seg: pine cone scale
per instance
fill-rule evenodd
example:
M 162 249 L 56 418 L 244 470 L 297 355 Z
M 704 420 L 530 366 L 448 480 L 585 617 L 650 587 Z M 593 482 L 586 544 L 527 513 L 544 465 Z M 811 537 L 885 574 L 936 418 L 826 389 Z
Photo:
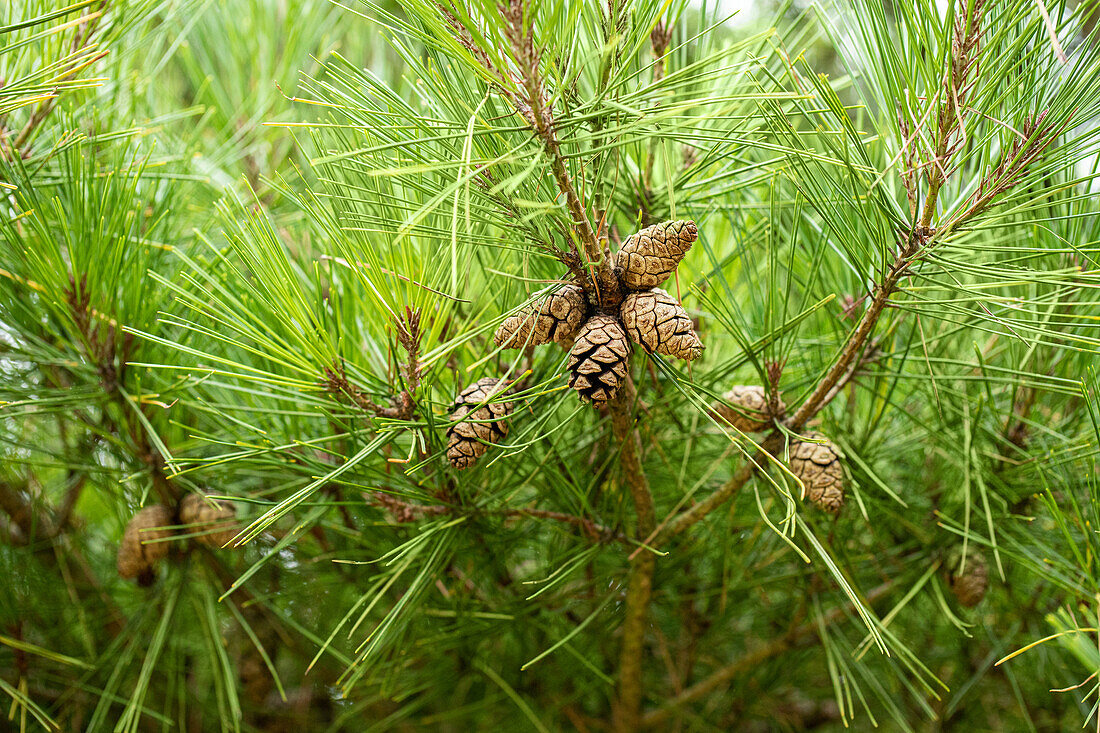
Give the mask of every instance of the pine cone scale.
M 578 334 L 568 361 L 568 368 L 570 372 L 570 386 L 577 391 L 582 400 L 599 406 L 614 398 L 627 376 L 627 360 L 630 353 L 629 341 L 618 319 L 608 316 L 596 316 L 588 320 Z
M 157 562 L 167 556 L 173 531 L 170 527 L 176 523 L 172 510 L 163 505 L 155 504 L 144 508 L 137 512 L 126 525 L 117 556 L 117 569 L 119 576 L 126 579 L 147 577 L 151 579 L 151 574 Z
M 631 341 L 639 344 L 649 352 L 681 358 L 690 361 L 701 355 L 704 346 L 694 331 L 694 326 L 689 315 L 676 299 L 664 290 L 654 288 L 647 291 L 631 293 L 623 300 L 621 314 L 625 330 Z
M 698 231 L 694 221 L 667 221 L 646 228 L 628 238 L 616 254 L 616 267 L 621 281 L 628 289 L 643 290 L 658 286 L 668 278 L 697 238 Z
M 839 512 L 844 502 L 844 475 L 838 450 L 832 442 L 827 440 L 821 443 L 814 443 L 803 441 L 792 442 L 790 449 L 790 468 L 792 473 L 801 480 L 806 489 L 807 498 L 823 510 L 834 514 Z M 824 439 L 820 434 L 812 433 L 805 437 L 816 439 Z
M 561 343 L 573 338 L 584 319 L 587 309 L 587 300 L 583 289 L 573 284 L 567 284 L 505 320 L 494 334 L 494 343 L 504 348 L 522 348 L 529 345 L 535 346 L 553 342 Z
M 180 505 L 180 523 L 189 526 L 188 531 L 197 533 L 195 539 L 205 544 L 221 548 L 236 536 L 236 509 L 230 503 L 210 499 L 200 494 L 194 493 L 186 495 Z
M 490 401 L 509 392 L 507 382 L 494 378 L 484 378 L 462 390 L 453 405 L 450 420 L 455 423 L 447 431 L 448 442 L 446 453 L 451 465 L 460 471 L 471 466 L 488 450 L 489 444 L 499 443 L 507 437 L 508 427 L 505 421 L 513 409 L 513 402 Z
M 786 408 L 781 399 L 778 401 L 779 415 L 772 416 L 767 396 L 763 387 L 756 385 L 737 385 L 723 395 L 723 400 L 730 405 L 720 403 L 712 410 L 715 416 L 727 422 L 739 431 L 746 433 L 760 432 L 772 424 L 772 419 L 781 417 Z
M 947 562 L 947 579 L 949 587 L 961 605 L 968 608 L 974 607 L 983 600 L 987 592 L 989 583 L 988 566 L 984 556 L 978 549 L 970 548 L 966 554 L 964 564 L 961 549 L 956 548 L 950 555 Z

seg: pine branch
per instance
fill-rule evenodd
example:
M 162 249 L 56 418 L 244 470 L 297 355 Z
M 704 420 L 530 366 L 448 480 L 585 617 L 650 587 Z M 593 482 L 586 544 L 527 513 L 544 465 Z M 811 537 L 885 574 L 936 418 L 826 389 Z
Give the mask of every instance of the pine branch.
M 957 4 L 948 26 L 931 5 L 893 13 L 876 0 L 837 10 L 844 44 L 809 13 L 749 37 L 693 4 L 470 4 L 416 0 L 318 12 L 314 0 L 288 0 L 286 21 L 252 6 L 188 15 L 175 0 L 156 0 L 148 24 L 129 12 L 110 28 L 109 87 L 74 106 L 72 131 L 54 107 L 28 140 L 62 140 L 40 169 L 2 160 L 14 218 L 0 222 L 0 411 L 5 451 L 29 486 L 0 497 L 0 522 L 14 570 L 15 604 L 0 602 L 12 638 L 80 652 L 94 670 L 52 659 L 47 682 L 30 682 L 62 727 L 101 729 L 123 709 L 132 726 L 178 720 L 195 729 L 287 725 L 303 730 L 374 724 L 481 729 L 521 715 L 535 727 L 630 730 L 717 726 L 754 715 L 797 726 L 823 707 L 847 724 L 859 710 L 902 729 L 930 709 L 927 669 L 945 670 L 981 694 L 982 705 L 945 701 L 980 723 L 1010 717 L 1062 682 L 984 676 L 957 639 L 964 624 L 976 624 L 998 646 L 1030 643 L 1048 616 L 1022 627 L 994 623 L 1020 592 L 1041 610 L 1093 595 L 1096 382 L 1091 370 L 1098 232 L 1082 160 L 1095 145 L 1100 52 L 1076 41 L 1065 68 L 1045 43 L 1083 30 L 1076 17 L 980 0 Z M 647 384 L 631 382 L 598 416 L 566 399 L 557 347 L 510 356 L 486 345 L 487 326 L 526 285 L 561 282 L 561 263 L 587 292 L 584 316 L 624 317 L 611 283 L 609 249 L 643 217 L 657 217 L 664 196 L 707 230 L 679 272 L 703 304 L 695 324 L 709 351 L 683 375 L 662 359 L 646 360 Z M 133 491 L 97 492 L 98 510 L 45 543 L 45 521 L 64 526 L 86 486 L 148 486 L 156 500 L 206 486 L 271 507 L 253 552 L 173 550 L 154 585 L 110 584 L 134 624 L 116 638 L 82 579 L 111 566 L 115 525 Z M 856 491 L 838 523 L 796 509 L 797 544 L 740 497 L 727 520 L 736 537 L 691 544 L 681 538 L 780 462 L 787 440 L 827 414 Z M 489 466 L 452 471 L 437 450 L 445 425 L 433 411 L 463 383 L 522 373 L 511 444 Z M 758 371 L 773 424 L 743 456 L 702 416 L 683 409 Z M 935 563 L 957 540 L 1011 557 L 982 610 L 959 611 Z M 280 114 L 233 64 L 289 75 L 311 54 L 301 121 L 259 130 Z M 31 113 L 53 89 L 87 88 L 53 79 L 61 67 L 98 49 L 39 64 L 28 43 L 6 58 L 44 71 L 1 99 Z M 239 178 L 277 177 L 284 164 L 295 171 L 267 192 L 284 202 L 257 216 L 233 205 L 208 209 Z M 265 669 L 299 675 L 314 650 L 346 674 L 280 704 Z M 92 0 L 25 25 L 66 47 Z M 751 689 L 756 668 L 783 669 L 787 681 L 746 705 L 722 705 L 728 687 Z M 472 662 L 499 690 L 475 705 L 446 682 Z M 858 591 L 888 579 L 900 600 L 880 624 Z M 842 653 L 856 613 L 889 654 Z M 349 10 L 393 34 L 389 47 L 331 20 Z M 1069 634 L 1034 650 L 1052 662 L 1082 649 Z M 545 578 L 543 602 L 517 596 L 518 577 Z M 780 410 L 781 376 L 803 385 L 789 416 Z M 196 602 L 196 613 L 162 614 L 169 593 Z M 239 604 L 215 601 L 230 580 L 249 589 Z M 69 147 L 65 135 L 93 125 L 96 143 Z M 690 170 L 657 172 L 678 145 Z M 823 293 L 853 293 L 840 320 Z M 385 486 L 355 502 L 338 500 L 352 486 Z M 46 669 L 17 646 L 23 678 Z M 538 647 L 538 672 L 520 674 L 521 657 Z M 816 599 L 831 577 L 849 598 Z M 179 398 L 154 415 L 152 388 Z M 822 632 L 812 669 L 794 665 Z M 79 623 L 50 625 L 59 601 Z M 1079 284 L 1081 297 L 1063 311 L 1060 298 Z M 150 171 L 134 162 L 154 140 Z M 170 268 L 140 253 L 169 250 Z M 844 693 L 836 708 L 824 674 Z M 319 256 L 348 268 L 316 269 Z M 673 26 L 685 41 L 670 54 Z M 950 49 L 924 54 L 943 36 Z M 1070 273 L 1071 250 L 1086 271 Z
M 142 422 L 127 419 L 132 410 L 141 411 L 144 406 L 133 402 L 123 389 L 125 383 L 130 351 L 134 338 L 132 333 L 124 332 L 120 340 L 117 336 L 119 325 L 112 317 L 100 322 L 96 310 L 90 306 L 91 299 L 86 272 L 78 279 L 70 273 L 66 300 L 75 325 L 85 360 L 98 372 L 103 393 L 117 407 L 119 414 L 115 417 L 105 410 L 102 421 L 114 434 L 129 437 L 132 456 L 149 470 L 154 489 L 162 502 L 173 505 L 178 497 L 176 489 L 171 485 L 166 471 L 167 459 L 151 441 Z
M 618 695 L 614 709 L 614 730 L 625 733 L 637 730 L 644 696 L 643 681 L 644 640 L 647 626 L 646 619 L 652 594 L 652 587 L 656 558 L 654 552 L 641 548 L 632 557 L 622 630 L 619 665 Z M 655 514 L 652 493 L 640 460 L 640 438 L 633 423 L 633 413 L 637 397 L 632 377 L 628 375 L 617 396 L 609 404 L 612 421 L 612 431 L 620 445 L 620 463 L 624 479 L 631 493 L 637 517 L 636 536 L 641 539 L 650 535 L 655 525 Z
M 60 505 L 49 514 L 36 511 L 30 501 L 24 497 L 24 493 L 9 482 L 0 481 L 0 510 L 4 511 L 19 530 L 20 534 L 19 541 L 26 543 L 54 540 L 68 527 L 74 507 L 87 482 L 87 475 L 81 472 L 71 483 Z
M 538 247 L 564 264 L 568 269 L 575 284 L 581 287 L 586 287 L 589 279 L 584 262 L 572 239 L 568 230 L 563 228 L 561 234 L 563 240 L 569 243 L 569 251 L 562 250 L 553 243 L 535 235 L 528 226 L 528 236 Z M 497 183 L 488 167 L 483 167 L 475 181 L 483 193 L 503 208 L 510 217 L 518 222 L 524 221 L 523 214 L 511 199 L 496 192 L 495 188 Z
M 703 519 L 731 498 L 756 474 L 757 470 L 762 470 L 767 466 L 770 459 L 768 454 L 777 452 L 781 446 L 781 442 L 772 435 L 763 445 L 766 451 L 758 451 L 750 458 L 720 487 L 705 498 L 669 520 L 651 534 L 645 544 L 654 547 L 664 546 L 667 542 Z
M 29 543 L 37 539 L 55 537 L 55 524 L 52 519 L 39 515 L 21 491 L 7 481 L 0 481 L 0 509 L 6 513 L 18 529 L 21 535 L 20 540 L 25 543 Z
M 385 492 L 375 492 L 368 497 L 369 502 L 387 509 L 395 521 L 400 524 L 411 523 L 428 516 L 494 516 L 543 519 L 571 525 L 580 528 L 590 540 L 601 542 L 614 541 L 628 546 L 632 544 L 630 539 L 613 529 L 586 518 L 555 511 L 530 508 L 512 509 L 469 509 L 459 506 L 447 504 L 429 505 L 405 501 Z
M 907 272 L 912 260 L 927 244 L 930 232 L 918 232 L 909 236 L 907 244 L 899 254 L 882 279 L 875 287 L 869 304 L 858 324 L 847 340 L 839 355 L 811 393 L 790 419 L 785 422 L 786 427 L 793 432 L 798 432 L 836 396 L 835 388 L 862 353 L 890 298 Z
M 108 52 L 104 51 L 89 55 L 95 44 L 95 37 L 103 17 L 107 10 L 109 0 L 101 0 L 97 8 L 86 10 L 74 32 L 69 56 L 72 60 L 64 65 L 54 81 L 59 82 L 89 66 L 106 56 Z M 9 145 L 0 135 L 0 156 L 18 155 L 27 159 L 31 154 L 27 145 L 38 128 L 49 118 L 56 106 L 60 90 L 55 88 L 52 94 L 38 104 L 25 124 Z
M 1013 188 L 1032 164 L 1038 159 L 1071 124 L 1072 115 L 1062 125 L 1042 124 L 1050 112 L 1046 109 L 1037 115 L 1029 116 L 1025 121 L 1011 147 L 1003 153 L 997 165 L 986 174 L 975 191 L 968 199 L 961 211 L 942 227 L 941 236 L 957 228 L 965 222 L 989 209 L 998 199 Z
M 479 47 L 471 33 L 450 9 L 437 3 L 436 7 L 444 17 L 457 40 L 467 49 L 494 80 L 495 89 L 505 97 L 538 137 L 549 160 L 552 175 L 569 211 L 571 220 L 584 249 L 583 261 L 571 236 L 567 233 L 566 237 L 570 250 L 568 254 L 550 245 L 549 251 L 568 267 L 576 283 L 588 288 L 589 278 L 584 268 L 584 259 L 596 271 L 591 274 L 599 301 L 615 304 L 621 300 L 618 281 L 614 276 L 608 252 L 600 235 L 593 228 L 585 206 L 577 190 L 562 151 L 552 107 L 547 98 L 539 66 L 540 58 L 534 44 L 533 11 L 524 0 L 510 0 L 499 9 L 504 21 L 504 32 L 509 44 L 512 58 L 520 72 L 518 85 L 495 65 L 485 50 Z
M 720 668 L 706 678 L 686 689 L 659 709 L 646 714 L 642 720 L 642 728 L 652 728 L 664 724 L 684 705 L 720 690 L 728 683 L 751 671 L 766 661 L 792 649 L 811 642 L 821 625 L 835 623 L 851 612 L 855 606 L 848 604 L 834 608 L 817 619 L 811 619 L 749 652 L 735 661 Z M 865 604 L 870 605 L 888 594 L 897 583 L 891 579 L 868 592 L 864 600 Z
M 539 56 L 534 46 L 533 29 L 533 12 L 524 0 L 509 0 L 508 4 L 500 9 L 505 22 L 505 33 L 511 45 L 512 56 L 520 72 L 520 82 L 526 95 L 522 102 L 527 108 L 521 110 L 542 142 L 550 161 L 552 174 L 562 194 L 584 247 L 586 256 L 590 263 L 599 263 L 602 255 L 601 248 L 584 206 L 576 190 L 561 149 L 552 109 L 546 97 L 539 66 Z
M 961 15 L 956 19 L 953 45 L 943 83 L 945 101 L 941 103 L 938 119 L 937 145 L 929 171 L 929 187 L 920 224 L 908 235 L 906 243 L 882 278 L 874 287 L 869 305 L 832 364 L 800 407 L 783 425 L 789 430 L 797 433 L 838 394 L 842 385 L 854 375 L 856 366 L 885 308 L 914 259 L 933 245 L 935 239 L 946 234 L 949 227 L 938 233 L 930 227 L 939 193 L 946 179 L 948 161 L 962 143 L 955 138 L 962 128 L 963 106 L 974 84 L 980 52 L 981 23 L 984 0 L 975 0 L 969 16 Z M 680 534 L 737 493 L 770 458 L 763 452 L 758 452 L 725 484 L 705 500 L 692 506 L 652 536 L 654 542 Z M 1035 135 L 1043 115 L 1031 124 L 1027 153 L 1019 142 L 1009 160 L 1020 167 L 1009 167 L 1004 161 L 986 180 L 1005 182 L 1018 180 L 1023 170 L 1053 138 L 1049 128 L 1041 135 Z M 1010 183 L 1003 185 L 981 185 L 974 198 L 984 208 L 989 206 L 994 196 L 1008 190 Z M 767 453 L 774 454 L 782 444 L 770 438 L 765 444 Z M 906 180 L 907 193 L 912 185 Z
M 672 36 L 672 26 L 658 21 L 650 35 L 650 39 L 653 61 L 653 66 L 651 78 L 651 87 L 656 87 L 665 76 L 668 62 L 666 57 Z M 647 158 L 642 180 L 642 194 L 643 224 L 655 223 L 651 210 L 653 201 L 653 174 L 656 161 L 658 147 L 661 143 L 661 138 L 654 136 L 650 141 Z
M 870 303 L 856 327 L 849 336 L 837 357 L 798 410 L 783 423 L 787 430 L 797 433 L 839 394 L 841 387 L 854 376 L 860 358 L 890 298 L 905 275 L 912 260 L 928 242 L 931 232 L 911 235 L 905 248 L 900 252 L 880 283 L 875 286 Z M 695 504 L 652 533 L 649 542 L 657 546 L 680 534 L 701 520 L 732 497 L 760 470 L 764 469 L 774 458 L 783 445 L 782 434 L 773 432 L 762 444 L 763 450 L 757 452 L 722 486 L 705 499 Z
M 367 396 L 361 388 L 350 381 L 341 362 L 330 367 L 325 367 L 323 385 L 328 392 L 342 398 L 350 404 L 377 417 L 406 421 L 412 419 L 415 411 L 415 391 L 419 388 L 421 379 L 420 346 L 421 337 L 420 312 L 407 306 L 403 318 L 393 319 L 398 341 L 407 356 L 402 368 L 404 376 L 404 387 L 390 398 L 390 406 L 379 405 Z
M 973 0 L 968 13 L 956 13 L 951 51 L 947 54 L 946 67 L 938 104 L 936 145 L 928 162 L 928 189 L 919 225 L 923 230 L 931 226 L 939 193 L 947 178 L 951 158 L 962 144 L 968 95 L 976 83 L 981 52 L 980 41 L 983 30 L 982 24 L 985 0 Z

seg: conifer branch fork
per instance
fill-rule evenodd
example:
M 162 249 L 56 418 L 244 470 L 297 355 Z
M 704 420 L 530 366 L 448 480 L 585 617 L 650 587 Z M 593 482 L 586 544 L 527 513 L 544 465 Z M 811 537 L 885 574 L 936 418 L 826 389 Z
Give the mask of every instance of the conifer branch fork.
M 721 488 L 657 526 L 652 493 L 639 457 L 640 440 L 632 419 L 636 393 L 621 347 L 626 341 L 616 312 L 624 304 L 623 319 L 631 340 L 652 351 L 693 359 L 703 350 L 678 302 L 656 287 L 670 274 L 696 235 L 694 223 L 682 243 L 677 221 L 651 227 L 627 239 L 613 262 L 603 231 L 593 226 L 570 173 L 540 73 L 531 9 L 524 0 L 511 0 L 500 9 L 511 56 L 520 79 L 498 70 L 455 14 L 440 6 L 458 41 L 474 55 L 540 142 L 587 263 L 587 276 L 579 282 L 596 311 L 578 330 L 574 315 L 584 304 L 561 305 L 571 297 L 566 290 L 543 299 L 533 308 L 509 319 L 495 337 L 498 345 L 514 348 L 556 341 L 565 344 L 577 340 L 570 357 L 571 383 L 585 400 L 607 409 L 620 450 L 620 466 L 635 507 L 638 539 L 644 544 L 632 554 L 623 625 L 613 730 L 634 731 L 643 723 L 642 661 L 644 656 L 645 618 L 651 597 L 656 548 L 693 526 L 731 498 L 760 470 L 764 470 L 785 445 L 784 433 L 798 433 L 838 395 L 867 355 L 876 326 L 912 266 L 951 231 L 989 207 L 998 195 L 1006 192 L 1061 131 L 1043 125 L 1044 113 L 1030 119 L 1019 141 L 1002 155 L 1002 163 L 989 173 L 969 202 L 938 231 L 932 226 L 942 188 L 953 170 L 952 159 L 966 141 L 967 100 L 975 85 L 980 59 L 984 0 L 977 0 L 957 14 L 939 93 L 928 101 L 932 142 L 922 154 L 914 150 L 906 119 L 898 117 L 903 136 L 903 184 L 916 220 L 901 237 L 893 258 L 873 287 L 865 310 L 841 349 L 798 408 L 775 429 Z M 655 312 L 665 308 L 665 344 L 651 327 L 638 328 L 639 314 Z M 659 236 L 661 253 L 670 255 L 667 265 L 659 265 L 652 248 L 642 253 L 652 258 L 644 262 L 633 259 Z M 579 253 L 572 239 L 569 244 L 573 258 L 558 256 L 577 280 Z M 695 687 L 708 691 L 730 677 L 727 670 Z M 917 170 L 923 171 L 925 195 L 920 207 Z M 675 253 L 665 249 L 670 242 L 687 245 Z M 662 715 L 650 715 L 643 722 L 656 723 Z M 593 364 L 597 352 L 609 352 Z M 597 373 L 598 381 L 588 380 L 589 373 Z
M 968 113 L 962 104 L 972 87 L 980 54 L 983 0 L 976 0 L 968 14 L 962 12 L 956 19 L 952 51 L 948 56 L 944 74 L 942 98 L 930 101 L 940 105 L 936 128 L 936 145 L 925 168 L 926 194 L 920 219 L 906 236 L 893 261 L 873 288 L 870 302 L 837 356 L 798 409 L 782 425 L 787 431 L 798 432 L 839 394 L 838 385 L 851 377 L 851 371 L 868 347 L 878 322 L 909 271 L 910 267 L 948 234 L 993 204 L 996 198 L 1008 191 L 1023 172 L 1065 130 L 1042 125 L 1046 113 L 1041 113 L 1029 120 L 1019 141 L 1002 154 L 1000 164 L 987 174 L 966 206 L 938 230 L 931 226 L 940 192 L 951 169 L 951 158 L 961 147 L 959 136 Z M 785 443 L 776 432 L 768 437 L 757 452 L 725 483 L 713 493 L 683 512 L 667 519 L 647 538 L 646 545 L 659 547 L 700 521 L 735 495 L 758 471 L 764 469 Z
M 512 56 L 520 73 L 520 90 L 505 94 L 541 140 L 556 184 L 563 197 L 584 252 L 599 306 L 616 308 L 624 298 L 608 249 L 601 246 L 601 238 L 590 222 L 587 210 L 576 189 L 561 150 L 551 107 L 546 99 L 533 38 L 533 20 L 525 0 L 511 0 L 501 11 Z M 650 553 L 643 553 L 632 560 L 620 657 L 619 697 L 615 709 L 617 730 L 629 730 L 637 727 L 640 717 L 642 698 L 642 665 L 646 612 L 650 601 L 655 557 Z M 611 415 L 614 436 L 621 446 L 620 465 L 634 504 L 637 517 L 637 537 L 644 537 L 652 531 L 655 521 L 653 497 L 639 457 L 640 439 L 633 424 L 633 412 L 637 392 L 627 371 L 609 384 L 607 400 L 600 399 L 603 387 L 595 387 L 591 397 L 598 403 L 605 402 Z M 460 40 L 500 82 L 501 88 L 508 89 L 507 77 L 491 65 L 488 55 L 473 44 L 471 34 L 444 8 L 444 14 L 456 29 Z M 614 328 L 622 329 L 610 320 L 603 328 L 612 340 L 600 345 L 577 365 L 584 367 L 606 349 L 616 350 Z M 574 385 L 580 390 L 579 382 L 590 383 L 587 374 L 574 373 Z

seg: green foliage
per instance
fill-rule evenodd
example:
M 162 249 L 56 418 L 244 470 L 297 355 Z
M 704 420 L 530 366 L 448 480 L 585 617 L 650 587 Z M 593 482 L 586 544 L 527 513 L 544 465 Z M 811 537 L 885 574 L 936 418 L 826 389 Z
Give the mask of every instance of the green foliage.
M 0 565 L 11 589 L 0 596 L 0 686 L 14 727 L 65 730 L 230 730 L 597 729 L 630 727 L 628 648 L 645 559 L 656 558 L 641 632 L 641 726 L 701 730 L 749 727 L 1048 729 L 1080 725 L 1096 716 L 1100 410 L 1096 372 L 1100 227 L 1095 166 L 1100 148 L 1100 51 L 1087 7 L 1010 0 L 901 4 L 867 0 L 775 8 L 775 19 L 741 26 L 710 8 L 681 2 L 377 3 L 370 0 L 88 0 L 63 9 L 27 0 L 0 8 Z M 687 307 L 707 351 L 689 365 L 636 350 L 630 366 L 638 397 L 600 411 L 581 405 L 566 384 L 566 352 L 554 344 L 511 352 L 492 345 L 495 327 L 557 282 L 600 272 L 599 249 L 665 218 L 695 220 L 701 236 L 665 287 Z M 125 525 L 140 507 L 177 500 L 203 490 L 234 504 L 240 533 L 226 549 L 189 541 L 203 530 L 181 527 L 149 586 L 119 579 L 113 563 Z M 453 396 L 483 376 L 515 380 L 509 436 L 467 471 L 455 471 L 444 457 Z M 841 449 L 848 503 L 837 518 L 815 508 L 786 464 L 789 441 L 813 427 Z M 781 391 L 789 412 L 768 434 L 744 435 L 710 409 L 736 383 Z M 964 609 L 950 591 L 948 558 L 967 549 L 986 560 L 989 589 L 979 606 Z M 651 533 L 638 495 L 643 484 L 657 516 Z

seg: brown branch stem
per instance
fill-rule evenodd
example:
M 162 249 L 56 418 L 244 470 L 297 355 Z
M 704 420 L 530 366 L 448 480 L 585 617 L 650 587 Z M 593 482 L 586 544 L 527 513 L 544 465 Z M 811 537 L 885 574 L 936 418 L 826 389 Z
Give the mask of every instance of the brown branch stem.
M 788 429 L 797 432 L 824 407 L 835 393 L 830 394 L 835 386 L 844 376 L 863 350 L 891 296 L 904 275 L 921 239 L 918 235 L 912 235 L 905 250 L 899 254 L 881 282 L 875 287 L 869 306 L 845 344 L 840 354 L 810 395 L 789 420 L 785 424 Z
M 564 199 L 572 227 L 584 250 L 583 258 L 590 266 L 588 273 L 571 232 L 565 232 L 569 253 L 546 243 L 541 245 L 568 267 L 573 278 L 587 289 L 594 284 L 598 301 L 617 305 L 621 298 L 620 288 L 606 249 L 603 245 L 602 222 L 595 228 L 574 182 L 561 147 L 551 105 L 545 93 L 543 80 L 539 68 L 539 55 L 534 44 L 532 11 L 526 0 L 510 0 L 499 9 L 506 25 L 504 29 L 519 78 L 498 68 L 484 49 L 480 47 L 469 29 L 450 8 L 437 3 L 437 7 L 459 43 L 467 49 L 492 80 L 493 86 L 526 122 L 540 141 L 550 163 L 550 169 L 559 193 Z
M 836 359 L 808 397 L 794 414 L 784 424 L 789 431 L 798 432 L 840 392 L 840 387 L 854 375 L 858 357 L 862 354 L 891 296 L 895 291 L 924 238 L 915 234 L 910 237 L 908 244 L 891 265 L 882 281 L 875 288 L 869 305 Z M 677 516 L 652 535 L 650 544 L 658 546 L 692 526 L 733 496 L 771 459 L 768 454 L 775 455 L 782 445 L 782 435 L 776 431 L 766 439 L 761 450 L 756 453 L 724 484 L 709 496 Z
M 660 546 L 691 527 L 728 500 L 743 487 L 769 458 L 764 451 L 758 451 L 744 464 L 718 489 L 674 518 L 653 534 L 648 544 L 654 547 Z
M 683 705 L 707 695 L 719 689 L 727 683 L 764 662 L 810 639 L 817 631 L 820 624 L 834 623 L 851 611 L 853 605 L 849 603 L 832 609 L 819 619 L 813 619 L 793 628 L 785 634 L 759 646 L 735 661 L 715 671 L 711 675 L 683 691 L 661 708 L 644 715 L 641 726 L 648 728 L 663 724 Z M 895 581 L 891 580 L 873 589 L 866 595 L 865 603 L 869 605 L 886 595 L 894 587 Z
M 666 72 L 667 60 L 666 56 L 671 39 L 672 28 L 658 21 L 650 35 L 653 60 L 652 65 L 651 88 L 655 88 L 663 79 Z M 642 191 L 643 221 L 647 224 L 655 222 L 651 211 L 653 192 L 653 176 L 660 137 L 655 135 L 649 142 L 647 158 L 642 180 Z M 654 104 L 654 111 L 659 107 L 659 102 Z
M 52 538 L 55 534 L 53 520 L 39 514 L 18 488 L 6 482 L 0 481 L 0 509 L 6 513 L 22 535 L 23 542 L 30 543 L 36 538 Z
M 560 191 L 565 198 L 566 204 L 584 247 L 586 259 L 592 263 L 600 262 L 602 257 L 601 249 L 582 202 L 577 192 L 563 156 L 549 106 L 542 107 L 541 90 L 537 96 L 530 97 L 535 130 L 542 140 L 551 164 L 551 172 Z
M 651 598 L 656 556 L 651 552 L 643 549 L 632 557 L 625 607 L 620 654 L 617 698 L 614 707 L 613 729 L 621 733 L 632 733 L 638 729 L 644 693 L 642 674 L 647 613 Z M 651 490 L 640 460 L 640 437 L 634 427 L 633 411 L 637 395 L 632 378 L 628 377 L 615 399 L 609 403 L 613 434 L 621 446 L 620 461 L 623 477 L 632 497 L 637 517 L 637 538 L 648 537 L 655 525 L 655 512 Z
M 381 418 L 406 421 L 413 417 L 415 410 L 415 393 L 420 385 L 422 368 L 419 360 L 422 331 L 420 311 L 406 306 L 404 315 L 393 319 L 398 342 L 407 355 L 401 369 L 404 380 L 404 387 L 390 396 L 390 406 L 377 405 L 359 386 L 349 381 L 343 363 L 337 363 L 325 368 L 322 384 L 327 391 L 360 409 Z
M 880 283 L 875 286 L 870 303 L 836 359 L 794 415 L 785 421 L 785 427 L 792 432 L 798 432 L 831 401 L 854 374 L 858 359 L 863 352 L 882 314 L 914 256 L 929 243 L 933 233 L 930 227 L 939 193 L 946 179 L 944 164 L 953 152 L 952 137 L 959 124 L 958 105 L 969 89 L 969 76 L 976 63 L 978 40 L 980 36 L 980 1 L 974 8 L 974 15 L 969 24 L 964 22 L 956 26 L 954 55 L 949 61 L 944 83 L 946 100 L 940 110 L 935 165 L 931 166 L 929 174 L 929 189 L 918 226 L 910 233 L 905 248 L 897 256 Z M 764 451 L 759 451 L 718 490 L 677 517 L 652 538 L 656 544 L 684 531 L 729 499 L 747 483 L 768 458 Z M 779 447 L 778 436 L 774 434 L 764 444 L 765 451 L 773 454 Z
M 525 0 L 512 0 L 500 11 L 507 22 L 505 31 L 510 43 L 513 58 L 520 73 L 520 82 L 527 107 L 516 110 L 525 118 L 541 141 L 550 163 L 551 172 L 557 187 L 563 197 L 573 225 L 584 249 L 584 255 L 591 269 L 596 299 L 607 307 L 616 307 L 622 299 L 620 283 L 613 270 L 609 252 L 604 245 L 605 238 L 592 225 L 585 206 L 572 179 L 558 136 L 552 108 L 546 96 L 539 68 L 539 57 L 534 45 L 531 11 Z
M 627 545 L 631 544 L 629 538 L 606 526 L 586 518 L 562 512 L 530 508 L 465 511 L 459 507 L 444 504 L 434 505 L 420 504 L 401 500 L 392 495 L 379 492 L 369 497 L 368 501 L 389 510 L 398 523 L 407 523 L 425 516 L 458 515 L 458 514 L 512 517 L 529 517 L 554 521 L 575 526 L 581 529 L 591 538 L 612 540 Z

